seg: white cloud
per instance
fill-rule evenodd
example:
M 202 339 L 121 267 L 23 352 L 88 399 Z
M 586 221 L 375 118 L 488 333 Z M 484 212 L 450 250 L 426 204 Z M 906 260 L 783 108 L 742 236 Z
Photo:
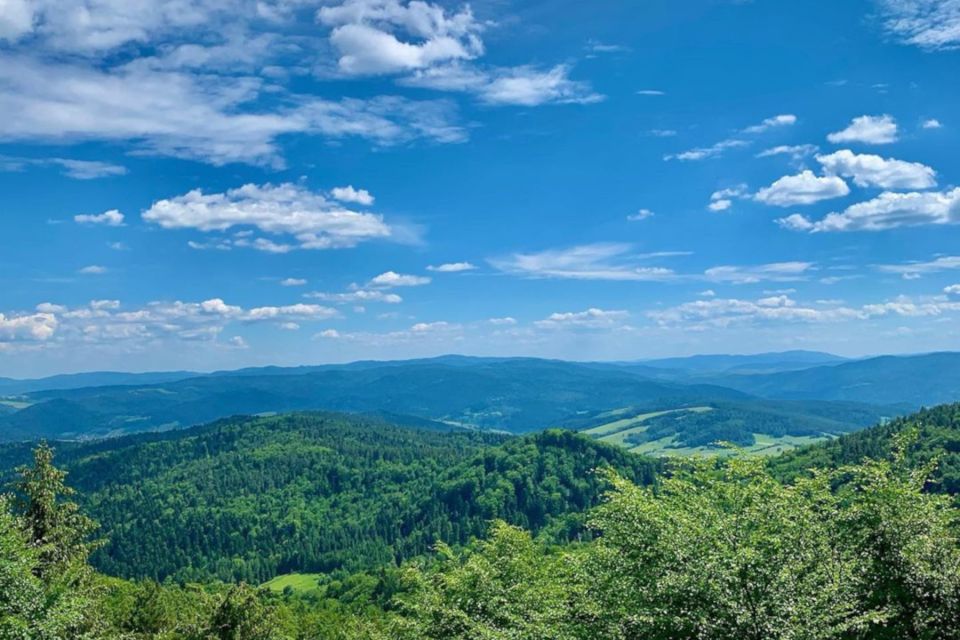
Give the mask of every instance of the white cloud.
M 676 136 L 678 132 L 672 129 L 653 129 L 648 131 L 649 135 L 656 137 L 665 138 L 672 137 Z
M 322 7 L 317 13 L 318 21 L 333 28 L 329 39 L 339 55 L 338 64 L 339 70 L 350 75 L 391 73 L 420 69 L 451 60 L 469 60 L 483 54 L 484 48 L 479 35 L 484 28 L 473 16 L 468 6 L 456 13 L 448 14 L 443 7 L 427 2 L 411 2 L 404 4 L 397 0 L 347 0 L 338 5 Z
M 245 349 L 250 348 L 248 344 L 242 336 L 233 336 L 228 340 L 228 344 L 232 347 L 238 349 Z
M 116 227 L 124 225 L 124 214 L 115 209 L 97 215 L 89 214 L 82 214 L 74 216 L 75 223 L 83 224 L 100 225 Z
M 490 260 L 491 264 L 502 271 L 520 276 L 532 278 L 550 278 L 592 280 L 648 281 L 661 281 L 673 279 L 676 275 L 671 269 L 639 266 L 635 263 L 637 256 L 631 256 L 631 245 L 620 243 L 595 243 L 556 250 L 548 250 L 529 254 L 515 253 L 508 257 Z
M 57 166 L 61 168 L 64 176 L 80 180 L 87 180 L 115 176 L 125 175 L 128 171 L 125 167 L 105 162 L 53 157 L 49 158 L 32 158 L 9 156 L 0 156 L 0 171 L 22 171 L 31 166 L 43 167 L 48 166 Z
M 733 199 L 745 198 L 748 194 L 748 189 L 745 183 L 737 186 L 716 191 L 711 194 L 710 201 L 708 209 L 715 212 L 721 212 L 729 210 L 732 207 Z
M 108 269 L 106 267 L 98 265 L 90 265 L 84 267 L 79 270 L 79 273 L 85 275 L 101 275 L 107 273 Z
M 661 326 L 668 327 L 678 326 L 697 331 L 712 328 L 725 328 L 735 324 L 747 324 L 761 322 L 796 322 L 811 323 L 828 322 L 860 318 L 863 314 L 857 310 L 840 307 L 834 307 L 826 309 L 801 305 L 786 294 L 753 300 L 715 298 L 707 300 L 699 300 L 685 303 L 666 309 L 648 312 L 648 316 Z
M 427 270 L 429 271 L 441 273 L 454 273 L 474 270 L 478 267 L 469 262 L 463 261 L 465 262 L 444 263 L 439 265 L 433 265 L 427 266 Z
M 249 184 L 223 193 L 204 194 L 199 188 L 178 197 L 157 201 L 143 215 L 143 219 L 167 229 L 193 229 L 206 232 L 218 231 L 223 232 L 236 227 L 253 227 L 265 233 L 292 237 L 301 249 L 325 249 L 351 247 L 369 240 L 390 238 L 394 231 L 380 215 L 351 211 L 317 193 L 312 192 L 299 185 L 287 183 L 274 186 Z M 253 241 L 242 238 L 230 242 L 236 246 L 249 246 L 269 252 L 282 253 L 294 248 L 289 244 L 278 244 L 269 239 L 259 238 Z
M 716 282 L 723 282 L 735 284 L 749 284 L 766 281 L 779 282 L 787 282 L 805 279 L 814 268 L 813 262 L 789 261 L 749 266 L 734 266 L 728 265 L 709 268 L 704 273 L 705 280 Z
M 824 200 L 848 195 L 850 191 L 845 181 L 836 176 L 815 176 L 811 170 L 804 170 L 798 175 L 782 177 L 769 186 L 757 192 L 755 199 L 765 204 L 783 207 L 798 205 L 808 205 Z
M 361 302 L 381 302 L 389 304 L 397 304 L 403 301 L 402 297 L 394 293 L 390 293 L 380 290 L 372 290 L 359 289 L 341 293 L 314 292 L 305 294 L 305 297 L 343 304 Z
M 707 289 L 702 291 L 697 294 L 701 297 L 709 298 L 716 297 L 716 294 L 717 295 L 715 291 L 711 289 Z
M 696 161 L 719 158 L 728 150 L 748 146 L 750 143 L 746 141 L 737 139 L 728 139 L 717 143 L 709 147 L 696 148 L 675 154 L 669 154 L 664 156 L 664 160 Z
M 778 156 L 779 155 L 789 155 L 795 160 L 801 160 L 818 152 L 820 148 L 816 145 L 810 144 L 803 144 L 801 145 L 782 145 L 773 147 L 765 150 L 757 154 L 758 158 Z
M 557 65 L 545 71 L 532 66 L 502 67 L 485 70 L 459 65 L 450 65 L 420 71 L 402 80 L 403 85 L 446 91 L 467 92 L 477 95 L 482 102 L 494 105 L 539 106 L 545 104 L 590 104 L 602 101 L 604 97 L 592 91 L 588 83 L 569 79 L 570 66 L 566 65 Z
M 445 331 L 459 328 L 459 325 L 454 324 L 444 321 L 434 321 L 436 322 L 423 323 L 423 322 L 414 324 L 410 327 L 410 331 L 417 333 L 423 333 Z
M 852 178 L 855 184 L 861 187 L 880 187 L 886 189 L 924 189 L 936 186 L 936 172 L 931 168 L 920 163 L 902 161 L 895 159 L 885 159 L 880 156 L 867 154 L 855 154 L 849 150 L 841 150 L 828 155 L 818 155 L 816 159 L 828 173 L 845 177 Z
M 334 199 L 343 202 L 354 203 L 366 206 L 372 205 L 375 199 L 367 190 L 363 189 L 356 190 L 351 184 L 345 187 L 336 187 L 331 190 L 331 194 Z
M 628 221 L 641 221 L 652 217 L 655 215 L 654 212 L 649 209 L 641 208 L 636 213 L 628 215 L 627 218 Z
M 943 127 L 942 123 L 936 119 L 928 119 L 923 122 L 921 126 L 924 129 L 930 130 L 931 129 L 939 129 Z
M 960 223 L 960 187 L 947 192 L 922 192 L 900 193 L 884 192 L 874 199 L 852 205 L 842 212 L 832 212 L 819 221 L 814 221 L 800 214 L 794 214 L 777 221 L 782 226 L 792 230 L 812 232 L 865 231 L 878 231 L 903 227 L 955 224 Z
M 280 285 L 286 287 L 296 287 L 305 285 L 308 281 L 306 279 L 298 278 L 291 278 L 286 278 L 280 281 Z
M 864 115 L 853 119 L 850 125 L 844 130 L 832 133 L 827 136 L 828 141 L 836 144 L 853 143 L 857 142 L 876 145 L 896 142 L 898 138 L 898 128 L 895 120 L 891 115 L 871 116 Z
M 595 308 L 590 308 L 581 312 L 575 312 L 553 313 L 545 319 L 534 322 L 535 327 L 548 329 L 571 328 L 601 329 L 614 327 L 622 324 L 629 316 L 628 312 L 621 310 L 606 310 Z
M 888 32 L 904 43 L 930 50 L 954 49 L 960 46 L 960 3 L 956 0 L 877 0 L 883 14 L 885 27 Z
M 907 279 L 914 279 L 926 274 L 952 270 L 960 269 L 960 256 L 940 256 L 928 261 L 918 261 L 899 264 L 890 264 L 876 265 L 881 272 L 898 274 L 903 276 Z
M 796 116 L 792 114 L 781 114 L 764 120 L 759 124 L 748 127 L 744 129 L 744 133 L 756 134 L 765 132 L 771 129 L 787 126 L 791 126 L 795 124 L 797 120 Z
M 960 297 L 960 284 L 954 284 L 956 285 L 951 285 L 944 288 L 944 293 L 949 296 L 956 297 Z
M 491 318 L 487 321 L 492 325 L 497 326 L 513 326 L 517 324 L 517 320 L 515 318 L 508 316 L 505 317 Z
M 663 96 L 667 93 L 661 90 L 649 89 L 637 90 L 636 93 L 637 95 L 648 96 L 654 96 L 652 97 Z
M 335 309 L 319 305 L 298 303 L 278 306 L 263 306 L 246 309 L 240 306 L 226 303 L 222 298 L 212 298 L 198 302 L 152 302 L 142 307 L 126 309 L 117 300 L 94 300 L 83 306 L 72 308 L 50 303 L 38 305 L 38 312 L 32 316 L 0 316 L 0 340 L 48 340 L 53 346 L 68 344 L 101 344 L 112 347 L 121 341 L 141 349 L 168 340 L 193 341 L 214 341 L 230 325 L 270 322 L 278 325 L 326 320 L 340 316 Z
M 96 161 L 79 160 L 63 158 L 54 158 L 49 161 L 64 168 L 64 173 L 69 177 L 80 180 L 98 179 L 98 178 L 118 176 L 127 174 L 127 169 L 122 166 L 104 162 Z
M 58 321 L 55 315 L 49 312 L 41 312 L 29 315 L 18 315 L 10 316 L 0 313 L 0 343 L 9 342 L 32 341 L 44 341 L 50 339 L 58 329 Z
M 378 275 L 370 280 L 368 286 L 378 288 L 404 287 L 425 285 L 431 283 L 431 278 L 423 276 L 405 274 L 401 274 L 393 271 L 388 271 Z
M 0 121 L 0 140 L 57 143 L 91 140 L 127 141 L 142 153 L 189 158 L 220 165 L 231 162 L 282 165 L 277 139 L 286 134 L 317 134 L 336 139 L 355 136 L 368 139 L 379 145 L 390 145 L 425 137 L 439 142 L 462 142 L 466 137 L 463 129 L 453 124 L 454 106 L 442 101 L 413 102 L 396 96 L 331 101 L 309 96 L 285 96 L 273 110 L 253 107 L 264 92 L 277 96 L 261 78 L 232 75 L 215 77 L 175 71 L 161 71 L 135 66 L 101 69 L 78 63 L 47 63 L 22 55 L 0 53 L 0 111 L 8 115 Z

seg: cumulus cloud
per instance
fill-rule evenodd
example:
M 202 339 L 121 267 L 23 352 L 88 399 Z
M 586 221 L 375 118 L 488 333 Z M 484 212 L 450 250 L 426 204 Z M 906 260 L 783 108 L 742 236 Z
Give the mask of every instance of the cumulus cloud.
M 876 155 L 864 154 L 856 154 L 849 150 L 841 150 L 828 155 L 818 155 L 816 159 L 828 173 L 854 179 L 854 183 L 861 187 L 878 187 L 886 189 L 924 189 L 936 186 L 936 172 L 931 168 L 920 163 L 903 161 L 894 159 L 886 159 Z
M 99 225 L 116 227 L 123 226 L 125 217 L 120 211 L 113 209 L 100 214 L 82 214 L 74 216 L 74 221 L 80 224 Z
M 296 287 L 305 285 L 307 282 L 307 280 L 302 278 L 291 278 L 286 278 L 280 281 L 280 285 L 286 287 Z
M 931 130 L 932 129 L 939 129 L 943 127 L 942 123 L 936 119 L 927 119 L 921 125 L 923 129 Z
M 376 276 L 369 281 L 368 286 L 376 288 L 408 287 L 425 285 L 431 283 L 431 278 L 427 277 L 407 274 L 402 274 L 392 271 L 387 271 Z
M 515 253 L 510 256 L 490 260 L 491 264 L 502 271 L 519 276 L 531 278 L 548 278 L 594 280 L 645 281 L 663 281 L 672 279 L 676 275 L 671 269 L 641 266 L 637 265 L 637 256 L 631 256 L 632 245 L 621 243 L 594 243 L 562 249 L 554 249 L 533 253 Z
M 488 321 L 491 325 L 498 326 L 513 326 L 517 324 L 517 320 L 515 318 L 508 316 L 504 317 L 492 318 L 488 319 Z
M 602 329 L 614 327 L 622 324 L 629 316 L 628 312 L 621 310 L 605 310 L 597 308 L 591 308 L 580 312 L 573 312 L 553 313 L 545 319 L 534 322 L 535 327 L 549 329 L 573 328 Z
M 427 2 L 410 2 L 405 4 L 397 0 L 346 0 L 340 4 L 322 7 L 316 15 L 322 24 L 333 28 L 329 39 L 339 55 L 338 66 L 342 72 L 353 75 L 390 73 L 419 69 L 451 60 L 471 59 L 483 54 L 484 49 L 480 34 L 484 26 L 475 19 L 468 5 L 456 13 L 448 13 L 443 7 Z
M 877 0 L 884 19 L 884 26 L 887 32 L 902 42 L 929 50 L 941 50 L 957 48 L 960 44 L 960 3 L 956 0 Z
M 797 121 L 797 117 L 792 114 L 781 114 L 764 120 L 760 123 L 746 128 L 743 132 L 754 134 L 766 132 L 771 129 L 794 125 Z
M 721 212 L 729 210 L 732 207 L 733 199 L 745 198 L 748 194 L 748 187 L 744 184 L 716 191 L 711 194 L 710 201 L 708 205 L 709 210 L 715 212 Z
M 761 322 L 794 322 L 811 323 L 828 322 L 860 318 L 863 314 L 857 310 L 841 307 L 823 308 L 800 304 L 785 294 L 753 300 L 730 298 L 714 298 L 689 302 L 665 309 L 648 312 L 647 316 L 663 327 L 682 327 L 692 330 L 703 330 L 711 328 L 724 328 L 737 324 L 747 324 Z
M 441 273 L 454 273 L 474 270 L 478 267 L 469 262 L 464 261 L 462 262 L 445 263 L 437 265 L 429 265 L 426 270 Z
M 366 206 L 372 205 L 375 199 L 366 189 L 356 189 L 351 185 L 344 187 L 336 187 L 331 190 L 331 196 L 335 199 L 342 202 L 354 203 Z
M 956 224 L 960 222 L 960 188 L 945 192 L 918 192 L 902 193 L 884 192 L 874 199 L 852 205 L 842 212 L 832 212 L 820 220 L 813 220 L 800 214 L 794 214 L 778 220 L 779 225 L 792 230 L 810 232 L 879 231 L 903 227 Z
M 755 199 L 765 204 L 783 207 L 798 205 L 809 205 L 823 200 L 846 196 L 851 192 L 844 180 L 836 176 L 816 176 L 811 170 L 804 170 L 800 174 L 782 177 L 769 186 L 757 192 Z
M 834 144 L 859 143 L 878 145 L 896 142 L 898 138 L 898 127 L 894 118 L 890 115 L 872 116 L 863 115 L 854 119 L 846 129 L 827 135 L 827 140 Z
M 8 316 L 0 312 L 0 343 L 5 343 L 27 341 L 44 341 L 50 339 L 58 329 L 58 321 L 55 315 L 48 311 L 43 311 L 33 314 Z
M 224 232 L 234 228 L 253 228 L 267 234 L 292 238 L 294 245 L 287 242 L 280 244 L 266 238 L 232 240 L 227 243 L 236 246 L 248 246 L 265 251 L 283 253 L 296 246 L 303 249 L 326 249 L 352 247 L 369 240 L 390 238 L 395 231 L 378 214 L 354 212 L 300 185 L 286 183 L 274 186 L 250 184 L 222 193 L 206 194 L 197 189 L 180 196 L 155 202 L 143 215 L 144 220 L 166 229 L 192 229 L 205 232 Z
M 38 304 L 37 313 L 27 316 L 6 316 L 0 313 L 0 341 L 46 341 L 57 345 L 82 343 L 92 345 L 102 344 L 112 346 L 122 342 L 141 347 L 170 340 L 189 341 L 215 341 L 228 326 L 270 322 L 276 324 L 326 321 L 340 315 L 335 309 L 321 305 L 296 303 L 287 305 L 246 308 L 225 302 L 222 298 L 211 298 L 200 302 L 156 301 L 137 308 L 125 308 L 118 300 L 94 300 L 83 306 L 73 307 L 51 303 Z

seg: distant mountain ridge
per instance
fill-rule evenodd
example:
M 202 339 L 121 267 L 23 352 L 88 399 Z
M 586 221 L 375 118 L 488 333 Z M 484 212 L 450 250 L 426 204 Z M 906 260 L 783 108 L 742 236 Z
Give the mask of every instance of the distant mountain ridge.
M 584 417 L 620 410 L 657 411 L 699 406 L 725 407 L 725 412 L 710 414 L 709 421 L 722 418 L 728 434 L 764 433 L 777 411 L 756 402 L 790 401 L 791 432 L 819 437 L 855 430 L 872 421 L 895 416 L 928 405 L 960 400 L 960 353 L 876 357 L 853 361 L 822 352 L 795 351 L 750 355 L 711 355 L 638 362 L 571 362 L 530 358 L 489 358 L 454 355 L 406 361 L 372 361 L 297 367 L 260 367 L 200 374 L 161 372 L 147 374 L 91 373 L 15 383 L 33 385 L 35 389 L 13 394 L 14 382 L 0 380 L 0 440 L 87 438 L 186 427 L 229 416 L 313 410 L 410 416 L 431 423 L 521 433 L 582 421 Z M 683 425 L 682 431 L 690 442 L 703 439 Z M 108 381 L 106 386 L 77 386 L 86 381 Z M 51 388 L 66 381 L 67 388 Z M 768 425 L 754 430 L 754 422 Z

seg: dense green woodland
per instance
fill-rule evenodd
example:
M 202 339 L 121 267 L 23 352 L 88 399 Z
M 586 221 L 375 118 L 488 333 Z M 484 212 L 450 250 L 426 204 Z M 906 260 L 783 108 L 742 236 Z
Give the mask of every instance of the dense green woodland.
M 750 459 L 674 461 L 653 480 L 647 460 L 618 470 L 627 455 L 562 431 L 499 442 L 472 434 L 440 434 L 327 415 L 305 415 L 224 421 L 187 434 L 65 448 L 63 459 L 76 471 L 81 493 L 75 497 L 45 444 L 15 473 L 11 496 L 0 499 L 0 640 L 147 640 L 306 640 L 310 639 L 409 640 L 638 640 L 879 640 L 960 638 L 960 514 L 936 479 L 933 459 L 960 434 L 960 404 L 931 410 L 842 442 L 815 448 L 776 464 Z M 143 497 L 146 515 L 128 502 L 131 540 L 150 517 L 171 517 L 152 512 L 150 483 L 161 477 L 172 491 L 213 484 L 209 490 L 185 496 L 165 511 L 197 509 L 202 499 L 255 510 L 254 489 L 290 500 L 292 512 L 303 515 L 299 503 L 333 505 L 339 488 L 361 505 L 345 514 L 377 522 L 361 508 L 400 500 L 402 480 L 425 478 L 411 469 L 462 456 L 466 458 L 430 483 L 414 484 L 445 505 L 427 513 L 443 513 L 465 531 L 491 513 L 517 516 L 541 535 L 494 519 L 482 538 L 460 545 L 434 544 L 433 552 L 359 573 L 327 576 L 310 591 L 277 594 L 240 583 L 125 580 L 94 571 L 89 559 L 112 548 L 110 529 L 99 529 L 74 500 L 92 509 L 125 486 Z M 861 452 L 879 453 L 882 459 L 800 472 L 804 460 L 858 459 Z M 290 467 L 324 484 L 311 489 L 272 469 L 276 457 L 291 456 Z M 362 478 L 372 478 L 389 499 L 370 502 Z M 585 508 L 581 517 L 572 522 L 545 507 Z M 234 484 L 233 473 L 250 475 L 249 484 Z M 389 534 L 371 532 L 375 549 Z M 606 498 L 595 501 L 593 486 L 602 487 Z M 95 478 L 119 464 L 111 479 Z M 297 458 L 293 446 L 312 449 Z
M 558 430 L 520 438 L 466 432 L 444 433 L 392 426 L 379 421 L 335 414 L 295 414 L 276 417 L 230 419 L 187 431 L 125 438 L 65 448 L 60 459 L 80 493 L 83 508 L 100 522 L 108 542 L 92 556 L 95 566 L 107 574 L 125 577 L 189 580 L 243 580 L 257 584 L 285 572 L 344 572 L 383 566 L 427 553 L 438 541 L 459 545 L 484 534 L 491 520 L 498 518 L 561 542 L 590 534 L 583 526 L 583 512 L 599 502 L 604 482 L 592 470 L 606 466 L 641 484 L 652 482 L 661 464 Z M 11 450 L 22 456 L 28 450 L 22 446 Z

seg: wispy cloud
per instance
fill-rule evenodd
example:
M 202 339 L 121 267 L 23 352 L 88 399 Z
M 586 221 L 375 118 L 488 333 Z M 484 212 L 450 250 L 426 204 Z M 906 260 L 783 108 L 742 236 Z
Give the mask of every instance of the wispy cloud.
M 671 269 L 638 265 L 630 244 L 619 243 L 595 243 L 562 249 L 554 249 L 532 253 L 516 253 L 511 256 L 489 260 L 493 266 L 507 273 L 530 278 L 549 278 L 591 280 L 637 281 L 663 281 L 673 279 L 676 275 Z

